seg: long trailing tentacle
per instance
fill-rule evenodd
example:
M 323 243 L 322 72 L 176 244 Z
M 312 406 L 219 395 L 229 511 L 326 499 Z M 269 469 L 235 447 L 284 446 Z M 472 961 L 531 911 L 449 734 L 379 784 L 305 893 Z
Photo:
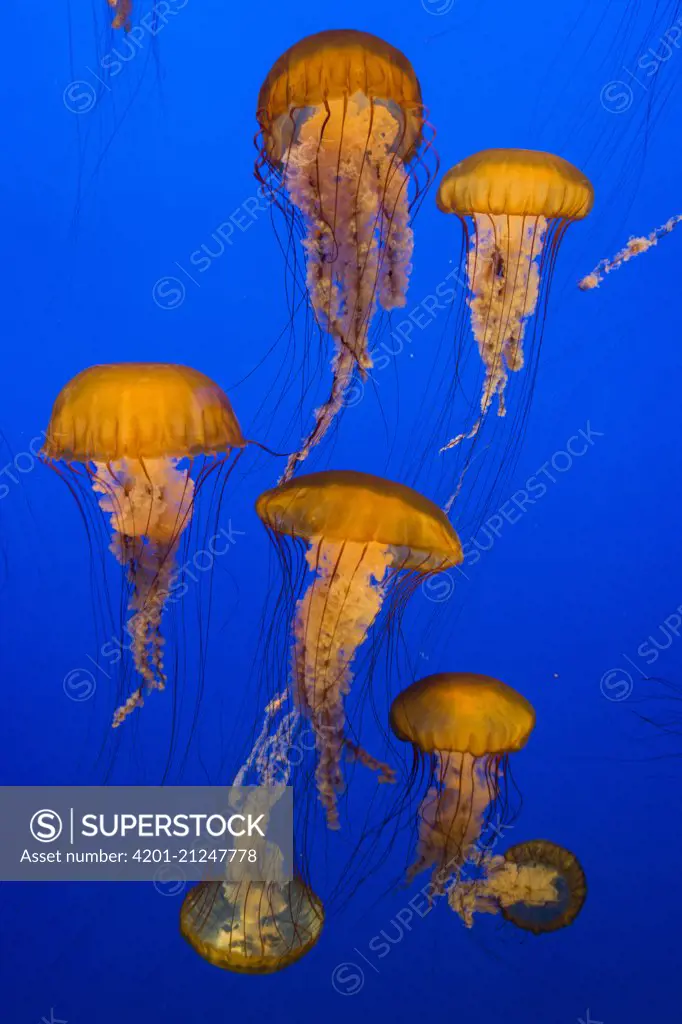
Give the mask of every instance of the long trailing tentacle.
M 285 188 L 304 217 L 307 233 L 303 243 L 306 255 L 308 296 L 319 323 L 330 335 L 336 348 L 332 363 L 333 383 L 329 398 L 316 410 L 314 427 L 288 463 L 282 480 L 290 479 L 298 465 L 321 440 L 339 412 L 356 369 L 365 374 L 372 366 L 367 333 L 378 302 L 387 310 L 404 305 L 413 243 L 409 221 L 408 172 L 392 150 L 401 125 L 388 109 L 358 96 L 319 108 L 297 126 L 298 134 L 289 151 L 284 176 Z

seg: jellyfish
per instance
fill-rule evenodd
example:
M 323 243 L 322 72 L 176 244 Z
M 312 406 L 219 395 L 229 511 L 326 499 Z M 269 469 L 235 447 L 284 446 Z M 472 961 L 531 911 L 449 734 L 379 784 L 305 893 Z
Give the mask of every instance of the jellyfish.
M 344 699 L 350 690 L 354 658 L 400 573 L 408 572 L 417 580 L 459 564 L 464 559 L 460 542 L 446 516 L 433 503 L 407 486 L 355 471 L 328 471 L 305 475 L 262 494 L 256 504 L 257 513 L 280 546 L 284 537 L 307 542 L 306 563 L 315 576 L 295 608 L 291 668 L 294 700 L 299 711 L 310 723 L 316 737 L 316 785 L 329 828 L 339 828 L 337 795 L 343 791 L 342 753 L 380 772 L 380 781 L 393 781 L 393 772 L 346 737 Z
M 107 0 L 109 6 L 115 13 L 111 26 L 115 29 L 123 27 L 128 32 L 130 28 L 130 19 L 132 12 L 132 0 Z
M 390 709 L 390 725 L 397 738 L 413 745 L 416 766 L 424 756 L 430 760 L 432 783 L 420 807 L 417 856 L 408 873 L 408 882 L 421 871 L 432 869 L 437 891 L 441 891 L 443 882 L 468 859 L 484 828 L 492 807 L 499 804 L 507 772 L 507 756 L 525 746 L 535 722 L 535 713 L 528 701 L 510 687 L 491 677 L 466 673 L 444 673 L 422 678 L 397 695 Z
M 505 919 L 522 929 L 538 934 L 559 930 L 571 924 L 580 912 L 585 901 L 587 889 L 583 869 L 574 854 L 557 844 L 544 840 L 534 840 L 513 846 L 502 856 L 489 857 L 484 864 L 484 875 L 480 878 L 465 882 L 459 881 L 448 890 L 448 903 L 468 927 L 472 927 L 475 913 L 501 913 Z
M 529 321 L 539 308 L 542 322 L 550 283 L 561 240 L 569 224 L 588 216 L 593 204 L 593 188 L 587 178 L 564 158 L 541 152 L 513 149 L 493 149 L 480 152 L 460 162 L 446 173 L 437 192 L 437 205 L 442 212 L 456 214 L 463 224 L 468 250 L 466 264 L 471 327 L 485 371 L 476 422 L 442 446 L 443 452 L 476 435 L 496 398 L 498 416 L 506 415 L 506 390 L 509 373 L 521 371 L 526 359 L 524 344 Z
M 626 245 L 611 259 L 603 258 L 592 271 L 578 282 L 578 286 L 581 290 L 586 291 L 596 288 L 601 284 L 606 275 L 619 268 L 626 262 L 657 245 L 659 240 L 672 232 L 682 221 L 682 215 L 675 215 L 662 225 L 651 232 L 646 236 L 631 236 Z
M 419 82 L 406 56 L 376 36 L 353 30 L 329 30 L 307 37 L 290 48 L 275 62 L 261 89 L 258 102 L 259 154 L 254 172 L 287 218 L 287 246 L 301 233 L 307 270 L 306 288 L 317 322 L 333 340 L 332 385 L 328 399 L 316 410 L 312 430 L 288 461 L 282 480 L 288 480 L 313 447 L 319 443 L 343 405 L 344 397 L 356 370 L 365 377 L 372 365 L 367 336 L 378 303 L 385 311 L 405 306 L 413 245 L 410 211 L 432 179 L 425 157 L 432 144 L 425 141 L 426 123 Z
M 42 455 L 56 466 L 73 490 L 83 478 L 89 481 L 101 509 L 108 517 L 112 535 L 110 550 L 125 569 L 131 588 L 127 626 L 135 668 L 142 682 L 115 713 L 112 725 L 119 726 L 135 708 L 142 707 L 145 692 L 164 689 L 167 681 L 163 655 L 162 616 L 175 582 L 179 543 L 193 516 L 195 496 L 210 470 L 220 466 L 227 454 L 246 445 L 229 401 L 217 384 L 201 373 L 188 367 L 153 363 L 126 363 L 91 367 L 78 374 L 64 387 L 55 401 Z M 213 466 L 202 465 L 196 481 L 191 476 L 192 466 L 203 457 L 216 457 Z
M 269 974 L 281 970 L 305 956 L 318 941 L 324 922 L 323 904 L 309 886 L 298 876 L 288 883 L 268 882 L 205 882 L 192 889 L 185 898 L 181 911 L 180 929 L 183 936 L 203 959 L 216 966 L 233 972 L 251 974 Z

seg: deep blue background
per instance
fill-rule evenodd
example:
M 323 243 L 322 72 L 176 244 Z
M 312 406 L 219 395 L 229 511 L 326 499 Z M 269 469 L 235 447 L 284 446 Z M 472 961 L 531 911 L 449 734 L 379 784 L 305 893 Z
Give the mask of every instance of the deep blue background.
M 123 41 L 109 30 L 105 0 L 56 0 L 5 14 L 2 71 L 2 396 L 3 466 L 40 434 L 58 390 L 78 370 L 91 363 L 139 359 L 190 362 L 228 389 L 246 433 L 282 445 L 300 394 L 271 421 L 257 409 L 277 396 L 276 372 L 289 373 L 285 340 L 245 384 L 234 387 L 266 353 L 287 321 L 281 257 L 266 213 L 257 218 L 194 285 L 178 269 L 257 188 L 252 175 L 255 100 L 261 81 L 277 55 L 303 35 L 329 27 L 358 27 L 385 37 L 409 56 L 422 83 L 444 169 L 480 147 L 513 145 L 559 152 L 589 173 L 598 197 L 590 220 L 570 230 L 560 255 L 528 431 L 504 501 L 589 422 L 596 441 L 482 557 L 446 601 L 430 602 L 417 592 L 405 636 L 424 672 L 466 668 L 496 675 L 522 690 L 538 709 L 537 731 L 513 765 L 525 801 L 512 841 L 548 837 L 577 852 L 588 876 L 589 900 L 572 929 L 536 941 L 483 917 L 471 933 L 441 905 L 377 961 L 368 944 L 383 929 L 397 937 L 394 919 L 411 894 L 391 889 L 389 876 L 368 883 L 344 911 L 330 916 L 320 945 L 297 967 L 266 980 L 234 977 L 204 964 L 176 934 L 180 896 L 163 896 L 151 886 L 0 885 L 3 1020 L 31 1024 L 51 1015 L 74 1024 L 282 1020 L 409 1021 L 423 1017 L 509 1024 L 595 1020 L 616 1024 L 679 1020 L 679 759 L 681 738 L 669 742 L 635 718 L 659 690 L 640 673 L 681 680 L 682 642 L 674 640 L 650 666 L 636 652 L 649 635 L 667 643 L 661 624 L 681 605 L 679 276 L 682 230 L 610 278 L 602 290 L 582 295 L 574 282 L 634 233 L 644 233 L 680 210 L 679 51 L 647 79 L 636 63 L 680 15 L 674 3 L 600 3 L 485 0 L 432 3 L 351 0 L 333 11 L 304 0 L 292 5 L 189 0 L 153 39 L 146 33 L 133 60 L 100 84 L 91 71 Z M 67 700 L 64 675 L 98 657 L 85 536 L 75 507 L 58 478 L 25 455 L 23 475 L 0 503 L 2 583 L 0 759 L 4 784 L 90 781 L 113 701 L 101 663 L 94 700 Z M 216 568 L 205 689 L 185 781 L 226 781 L 248 745 L 238 710 L 252 729 L 260 703 L 252 693 L 270 556 L 252 500 L 276 479 L 281 463 L 246 453 L 252 471 L 227 489 L 220 520 L 245 533 Z M 399 474 L 412 450 L 412 426 L 437 412 L 419 400 L 453 334 L 444 314 L 398 355 L 311 463 Z M 408 311 L 434 290 L 459 258 L 458 225 L 437 213 L 431 192 L 419 215 Z M 120 744 L 118 768 L 127 782 L 158 781 L 168 747 L 170 695 L 154 698 Z M 196 706 L 197 594 L 185 618 L 187 659 L 178 717 Z M 345 997 L 331 987 L 332 970 L 347 960 L 366 974 L 362 991 Z M 166 310 L 153 302 L 154 283 L 171 275 L 185 280 L 185 300 Z M 605 699 L 599 681 L 613 668 L 630 673 L 634 691 L 623 701 Z M 439 457 L 418 478 L 425 493 Z M 675 714 L 674 700 L 656 705 L 662 718 Z M 303 403 L 303 425 L 314 405 L 314 388 Z

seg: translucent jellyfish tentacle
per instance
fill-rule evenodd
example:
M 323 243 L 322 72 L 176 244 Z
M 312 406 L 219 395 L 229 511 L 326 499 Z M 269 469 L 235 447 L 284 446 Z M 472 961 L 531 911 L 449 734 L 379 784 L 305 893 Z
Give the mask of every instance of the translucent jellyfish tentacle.
M 591 290 L 598 287 L 607 275 L 632 259 L 656 245 L 660 239 L 671 233 L 678 224 L 682 223 L 682 214 L 673 216 L 663 225 L 655 229 L 647 236 L 631 236 L 626 244 L 614 257 L 602 259 L 591 272 L 578 282 L 578 287 L 584 291 Z
M 309 719 L 315 734 L 317 753 L 316 780 L 319 798 L 325 810 L 329 828 L 339 828 L 337 795 L 343 788 L 341 760 L 345 742 L 344 696 L 349 692 L 352 679 L 351 665 L 353 657 L 381 608 L 385 591 L 384 579 L 392 560 L 391 552 L 379 544 L 352 542 L 337 543 L 320 539 L 308 550 L 307 561 L 317 575 L 303 598 L 298 602 L 294 626 L 295 643 L 292 658 L 295 700 L 301 710 Z
M 408 883 L 423 870 L 434 868 L 434 877 L 440 867 L 451 865 L 454 874 L 457 864 L 462 864 L 482 830 L 485 812 L 495 795 L 491 790 L 484 764 L 470 753 L 436 753 L 436 782 L 428 791 L 419 810 L 419 834 L 416 859 L 407 874 Z
M 270 727 L 286 701 L 290 691 L 286 688 L 279 693 L 275 694 L 265 707 L 263 723 L 249 754 L 246 760 L 236 775 L 232 785 L 246 785 L 245 779 L 267 744 L 270 739 Z
M 498 416 L 506 415 L 505 392 L 509 372 L 518 372 L 524 365 L 524 339 L 528 320 L 536 311 L 540 285 L 540 261 L 547 224 L 544 217 L 531 217 L 476 214 L 467 262 L 472 329 L 485 370 L 478 418 L 472 428 L 455 436 L 440 449 L 442 453 L 476 436 L 496 396 L 498 401 Z
M 485 860 L 485 873 L 482 878 L 458 884 L 448 891 L 448 902 L 452 910 L 459 915 L 468 929 L 473 926 L 475 913 L 499 913 L 500 909 L 522 902 L 527 907 L 544 907 L 558 902 L 560 873 L 554 866 L 538 864 L 518 865 L 499 856 Z
M 401 125 L 387 108 L 370 102 L 358 94 L 347 101 L 334 101 L 318 109 L 299 125 L 298 137 L 290 148 L 284 175 L 286 189 L 308 227 L 304 244 L 310 300 L 320 325 L 330 334 L 336 350 L 332 362 L 333 383 L 329 399 L 315 411 L 313 428 L 298 450 L 289 460 L 281 482 L 290 479 L 296 467 L 322 439 L 341 408 L 356 367 L 364 374 L 372 365 L 368 339 L 369 327 L 379 300 L 387 310 L 404 305 L 412 251 L 412 233 L 409 227 L 408 174 L 392 150 Z
M 177 469 L 177 460 L 160 458 L 143 461 L 126 459 L 107 464 L 96 463 L 92 483 L 103 511 L 109 513 L 113 534 L 111 549 L 119 562 L 127 567 L 133 589 L 128 608 L 132 614 L 126 626 L 132 638 L 132 652 L 136 670 L 144 683 L 115 711 L 113 727 L 120 725 L 131 712 L 143 704 L 145 690 L 164 689 L 166 682 L 163 655 L 163 638 L 160 630 L 162 615 L 174 581 L 177 551 L 181 534 L 191 519 L 194 485 L 187 469 Z
M 361 747 L 346 737 L 344 743 L 346 754 L 370 770 L 377 774 L 377 780 L 380 784 L 385 783 L 395 783 L 396 779 L 396 772 L 390 765 L 375 758 Z
M 355 356 L 349 349 L 341 348 L 336 354 L 332 362 L 333 383 L 329 398 L 314 412 L 314 427 L 298 451 L 290 455 L 279 483 L 284 483 L 291 479 L 298 464 L 305 460 L 313 448 L 320 442 L 343 407 L 346 393 L 353 377 L 356 366 Z
M 381 203 L 381 244 L 383 255 L 379 277 L 379 300 L 382 308 L 388 311 L 399 308 L 403 308 L 406 304 L 414 242 L 413 232 L 409 222 L 410 216 L 408 184 L 408 176 L 402 164 L 393 155 L 391 165 L 386 171 L 386 184 Z

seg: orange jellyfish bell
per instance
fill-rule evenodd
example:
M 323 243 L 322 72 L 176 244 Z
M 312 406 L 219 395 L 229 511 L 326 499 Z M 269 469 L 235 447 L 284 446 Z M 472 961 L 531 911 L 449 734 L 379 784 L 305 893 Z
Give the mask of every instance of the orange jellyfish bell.
M 414 202 L 429 184 L 432 174 L 423 159 L 432 144 L 425 139 L 426 122 L 419 82 L 408 59 L 388 42 L 366 33 L 350 30 L 331 30 L 307 37 L 286 51 L 267 74 L 258 98 L 259 155 L 254 173 L 286 215 L 289 244 L 293 244 L 301 226 L 307 271 L 306 289 L 318 323 L 331 336 L 335 347 L 332 363 L 333 383 L 329 399 L 316 410 L 313 429 L 287 463 L 283 479 L 287 481 L 313 446 L 319 443 L 343 405 L 344 397 L 356 370 L 363 375 L 373 367 L 367 337 L 377 305 L 388 311 L 405 305 L 414 242 L 409 219 Z M 301 261 L 293 253 L 290 257 L 291 274 L 296 280 Z
M 195 482 L 190 473 L 195 459 L 215 456 L 216 463 L 231 450 L 243 448 L 246 443 L 227 396 L 209 377 L 189 367 L 154 363 L 125 363 L 90 367 L 77 375 L 62 390 L 55 401 L 42 454 L 48 461 L 63 465 L 63 474 L 74 484 L 84 475 L 89 479 L 102 511 L 109 515 L 112 532 L 111 550 L 127 571 L 132 587 L 127 628 L 131 636 L 135 666 L 144 682 L 115 713 L 113 725 L 118 726 L 133 709 L 143 704 L 143 689 L 163 689 L 166 683 L 160 622 L 176 577 L 176 557 L 181 537 L 192 518 L 195 492 L 209 468 L 202 467 Z
M 117 461 L 124 458 L 143 459 L 192 457 L 201 454 L 216 454 L 243 447 L 245 443 L 240 427 L 227 397 L 217 384 L 201 372 L 185 366 L 156 363 L 122 363 L 93 366 L 77 374 L 62 390 L 55 401 L 43 451 L 46 458 L 80 463 Z
M 399 50 L 377 36 L 352 29 L 323 31 L 307 37 L 290 47 L 275 63 L 266 77 L 259 94 L 257 116 L 263 135 L 264 153 L 272 164 L 280 166 L 285 159 L 293 136 L 292 111 L 329 105 L 338 99 L 347 103 L 351 97 L 358 94 L 373 102 L 390 107 L 401 122 L 401 132 L 396 144 L 396 152 L 407 161 L 421 142 L 424 123 L 421 88 L 410 62 Z

